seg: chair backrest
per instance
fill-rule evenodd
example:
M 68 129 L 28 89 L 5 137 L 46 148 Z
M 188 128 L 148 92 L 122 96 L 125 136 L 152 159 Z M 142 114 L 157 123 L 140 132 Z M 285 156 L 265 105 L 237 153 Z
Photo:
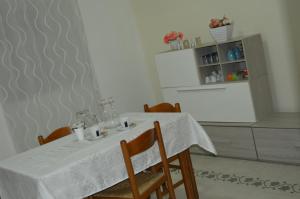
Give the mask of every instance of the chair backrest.
M 162 162 L 163 168 L 163 174 L 161 179 L 160 177 L 160 182 L 164 182 L 167 184 L 170 198 L 175 198 L 175 195 L 168 163 L 162 136 L 160 126 L 157 120 L 154 124 L 154 128 L 148 130 L 136 138 L 128 142 L 123 139 L 120 143 L 124 159 L 128 174 L 130 183 L 131 184 L 131 188 L 134 198 L 139 198 L 144 193 L 139 193 L 138 188 L 137 182 L 135 177 L 134 170 L 131 159 L 134 156 L 145 151 L 155 144 L 156 140 L 157 141 Z
M 42 145 L 53 141 L 60 138 L 68 135 L 71 134 L 72 131 L 71 131 L 70 127 L 64 127 L 57 129 L 54 131 L 49 135 L 45 138 L 43 136 L 39 135 L 38 137 L 38 141 L 40 145 Z
M 180 104 L 179 103 L 175 103 L 174 107 L 172 104 L 168 103 L 161 103 L 156 105 L 155 105 L 151 107 L 148 106 L 148 104 L 145 104 L 144 107 L 144 111 L 147 112 L 181 112 Z

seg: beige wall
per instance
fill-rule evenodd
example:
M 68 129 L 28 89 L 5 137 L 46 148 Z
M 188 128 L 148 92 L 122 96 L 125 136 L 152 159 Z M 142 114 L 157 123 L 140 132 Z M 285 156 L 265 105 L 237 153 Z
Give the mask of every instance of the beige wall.
M 131 111 L 143 111 L 143 104 L 146 103 L 154 104 L 155 98 L 148 74 L 143 52 L 141 42 L 132 8 L 129 0 L 78 0 L 86 32 L 91 58 L 95 68 L 95 72 L 100 88 L 101 95 L 105 98 L 113 96 L 116 102 L 116 109 L 121 113 Z
M 292 80 L 293 80 L 296 87 L 295 95 L 299 105 L 300 103 L 300 36 L 299 38 L 300 32 L 300 21 L 299 23 L 300 14 L 299 10 L 300 6 L 300 1 L 298 0 L 291 0 L 283 2 L 283 5 L 287 14 L 288 18 L 288 23 L 290 28 L 291 48 L 293 52 L 293 57 L 295 60 L 295 64 L 291 66 L 292 74 Z
M 299 74 L 300 68 L 299 63 L 299 57 L 294 50 L 296 49 L 295 42 L 298 46 L 299 53 L 299 40 L 292 31 L 299 31 L 299 27 L 297 27 L 299 17 L 291 21 L 291 18 L 295 18 L 299 14 L 295 8 L 296 4 L 299 4 L 298 0 L 205 0 L 136 0 L 131 0 L 134 11 L 138 22 L 138 26 L 140 31 L 153 86 L 159 101 L 161 97 L 157 73 L 154 61 L 154 54 L 168 49 L 167 45 L 163 44 L 162 39 L 163 35 L 172 30 L 183 31 L 188 38 L 197 36 L 201 36 L 203 42 L 208 42 L 213 41 L 208 32 L 208 24 L 211 17 L 221 17 L 225 14 L 229 17 L 234 20 L 234 36 L 246 35 L 257 33 L 261 33 L 263 38 L 266 56 L 268 71 L 270 76 L 269 81 L 271 85 L 274 106 L 276 111 L 289 112 L 300 111 Z M 290 8 L 294 8 L 291 14 Z

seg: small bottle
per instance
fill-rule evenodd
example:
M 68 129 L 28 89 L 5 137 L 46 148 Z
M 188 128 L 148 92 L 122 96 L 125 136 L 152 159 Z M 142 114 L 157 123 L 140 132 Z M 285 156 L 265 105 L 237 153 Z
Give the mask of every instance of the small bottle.
M 192 48 L 196 48 L 196 41 L 193 37 L 191 40 L 190 38 L 190 47 Z

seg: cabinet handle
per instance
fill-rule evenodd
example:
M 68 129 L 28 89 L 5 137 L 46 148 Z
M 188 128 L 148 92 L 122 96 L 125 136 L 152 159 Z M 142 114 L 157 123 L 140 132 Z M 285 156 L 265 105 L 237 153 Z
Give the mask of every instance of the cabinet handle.
M 224 90 L 227 88 L 223 87 L 216 87 L 212 88 L 183 88 L 177 89 L 178 92 L 191 91 L 202 91 L 217 90 Z

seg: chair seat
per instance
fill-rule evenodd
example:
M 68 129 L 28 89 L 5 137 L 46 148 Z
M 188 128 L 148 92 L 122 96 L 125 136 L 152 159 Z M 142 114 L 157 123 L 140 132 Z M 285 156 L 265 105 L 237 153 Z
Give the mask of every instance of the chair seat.
M 127 199 L 133 198 L 133 196 L 129 180 L 127 179 L 115 185 L 114 186 L 104 190 L 93 195 L 92 196 L 91 198 L 129 198 Z M 161 178 L 163 179 L 163 176 L 161 172 L 156 173 L 146 172 L 142 172 L 138 174 L 137 173 L 136 178 L 137 184 L 139 185 L 138 188 L 139 192 L 142 193 L 146 191 L 148 189 Z

